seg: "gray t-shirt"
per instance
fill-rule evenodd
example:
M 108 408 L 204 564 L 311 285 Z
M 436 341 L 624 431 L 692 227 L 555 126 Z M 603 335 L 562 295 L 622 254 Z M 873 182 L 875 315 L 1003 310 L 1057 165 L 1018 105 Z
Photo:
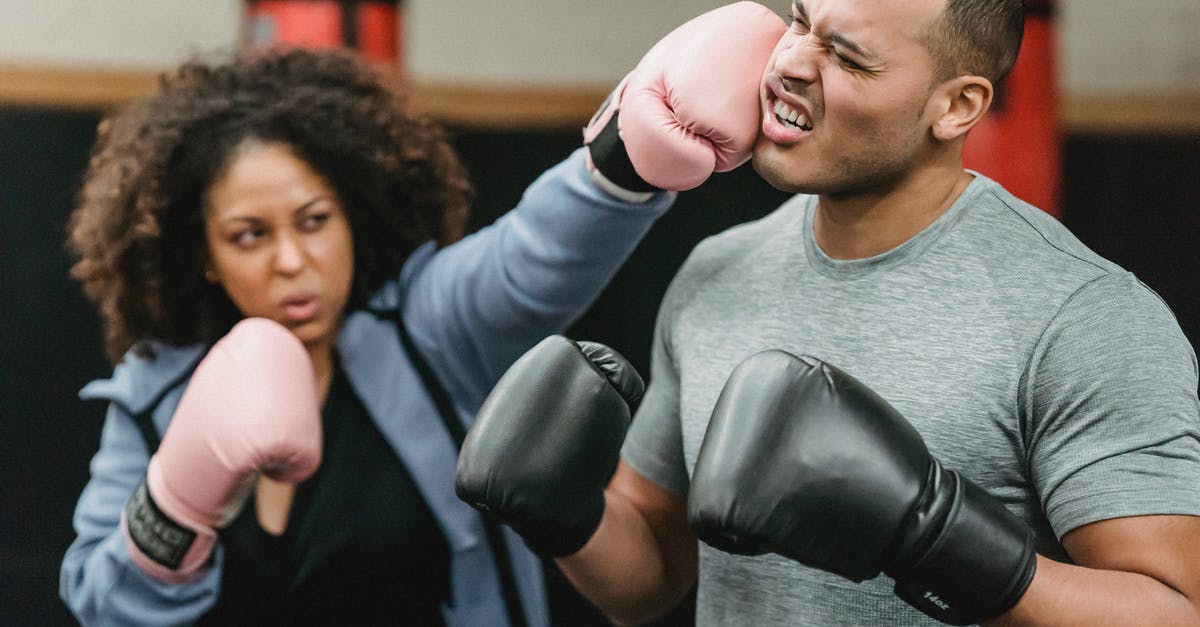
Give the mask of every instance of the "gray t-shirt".
M 847 371 L 889 401 L 921 433 L 932 455 L 986 489 L 1033 528 L 1040 554 L 1069 562 L 1059 537 L 1078 526 L 1108 518 L 1153 514 L 1200 514 L 1200 420 L 1196 357 L 1168 306 L 1133 275 L 1089 250 L 1052 217 L 1012 196 L 994 182 L 978 175 L 949 210 L 911 240 L 877 257 L 850 261 L 829 259 L 816 245 L 811 226 L 816 197 L 799 195 L 760 221 L 739 226 L 700 243 L 675 277 L 662 303 L 656 328 L 649 385 L 621 454 L 643 476 L 676 493 L 685 494 L 711 410 L 731 370 L 750 354 L 773 348 L 816 356 Z M 893 596 L 888 576 L 857 584 L 774 555 L 747 557 L 728 555 L 702 544 L 696 622 L 701 625 L 888 625 L 937 624 Z

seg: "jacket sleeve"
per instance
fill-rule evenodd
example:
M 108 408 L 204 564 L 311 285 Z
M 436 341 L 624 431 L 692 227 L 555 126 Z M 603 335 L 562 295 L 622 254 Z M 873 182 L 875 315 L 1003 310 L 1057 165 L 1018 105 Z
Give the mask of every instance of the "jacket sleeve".
M 653 224 L 675 200 L 675 193 L 659 193 L 645 203 L 627 203 L 600 191 L 587 172 L 585 149 L 579 149 L 563 162 L 547 171 L 527 188 L 518 205 L 489 226 L 452 245 L 436 251 L 431 244 L 416 251 L 402 273 L 404 318 L 419 349 L 463 408 L 472 413 L 511 363 L 544 336 L 563 331 L 593 303 Z
M 109 406 L 102 431 L 100 447 L 90 464 L 90 478 L 77 504 L 73 520 L 76 537 L 65 554 L 60 573 L 60 596 L 82 625 L 179 625 L 194 622 L 215 603 L 219 587 L 222 553 L 219 546 L 215 549 L 212 564 L 199 573 L 196 580 L 183 584 L 168 584 L 151 578 L 132 563 L 120 525 L 122 511 L 130 495 L 143 478 L 148 462 L 148 452 L 132 417 L 115 402 Z

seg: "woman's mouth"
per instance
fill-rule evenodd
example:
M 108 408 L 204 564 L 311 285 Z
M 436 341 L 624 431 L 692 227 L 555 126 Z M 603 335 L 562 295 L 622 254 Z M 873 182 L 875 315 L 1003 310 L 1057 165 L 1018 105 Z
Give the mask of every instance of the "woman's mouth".
M 309 320 L 316 316 L 319 306 L 319 300 L 314 296 L 305 296 L 286 299 L 282 302 L 281 308 L 286 318 L 291 321 L 296 322 L 301 322 Z

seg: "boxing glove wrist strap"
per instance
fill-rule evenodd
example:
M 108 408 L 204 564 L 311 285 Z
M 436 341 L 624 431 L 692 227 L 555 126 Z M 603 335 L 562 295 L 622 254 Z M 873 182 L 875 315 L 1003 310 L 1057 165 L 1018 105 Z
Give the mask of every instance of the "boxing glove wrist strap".
M 631 203 L 645 203 L 653 197 L 653 192 L 634 192 L 621 187 L 609 180 L 595 166 L 589 169 L 589 174 L 595 184 L 602 190 L 612 196 L 620 200 Z
M 201 566 L 206 563 L 215 543 L 215 533 L 211 530 L 199 530 L 182 525 L 164 513 L 152 497 L 147 482 L 143 480 L 131 496 L 122 512 L 121 524 L 132 561 L 145 572 L 159 579 L 174 583 L 188 581 Z
M 932 460 L 925 492 L 905 524 L 906 532 L 897 560 L 886 572 L 895 579 L 894 593 L 904 601 L 940 622 L 956 625 L 975 624 L 998 616 L 1012 607 L 1023 595 L 1034 575 L 1036 560 L 1032 534 L 1024 523 L 979 487 L 957 473 L 945 468 L 936 460 Z
M 629 157 L 619 131 L 619 110 L 614 110 L 597 134 L 587 144 L 590 156 L 592 177 L 601 185 L 602 189 L 622 199 L 639 198 L 632 202 L 643 202 L 651 197 L 653 193 L 662 190 L 646 182 L 636 171 Z M 601 111 L 610 104 L 606 101 L 602 106 Z M 618 189 L 615 194 L 612 188 Z
M 142 482 L 134 492 L 126 505 L 125 514 L 129 537 L 141 552 L 158 564 L 169 569 L 177 569 L 196 538 L 196 533 L 177 523 L 162 512 L 149 493 L 146 482 Z

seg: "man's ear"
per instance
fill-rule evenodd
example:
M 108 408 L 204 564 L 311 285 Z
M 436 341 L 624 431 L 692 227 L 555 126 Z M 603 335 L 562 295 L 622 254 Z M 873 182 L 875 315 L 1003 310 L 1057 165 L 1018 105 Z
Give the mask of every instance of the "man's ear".
M 991 83 L 988 79 L 978 76 L 964 75 L 950 79 L 938 87 L 934 97 L 937 104 L 936 112 L 939 116 L 933 121 L 932 130 L 935 137 L 941 141 L 952 141 L 964 135 L 981 120 L 990 107 L 994 91 Z

